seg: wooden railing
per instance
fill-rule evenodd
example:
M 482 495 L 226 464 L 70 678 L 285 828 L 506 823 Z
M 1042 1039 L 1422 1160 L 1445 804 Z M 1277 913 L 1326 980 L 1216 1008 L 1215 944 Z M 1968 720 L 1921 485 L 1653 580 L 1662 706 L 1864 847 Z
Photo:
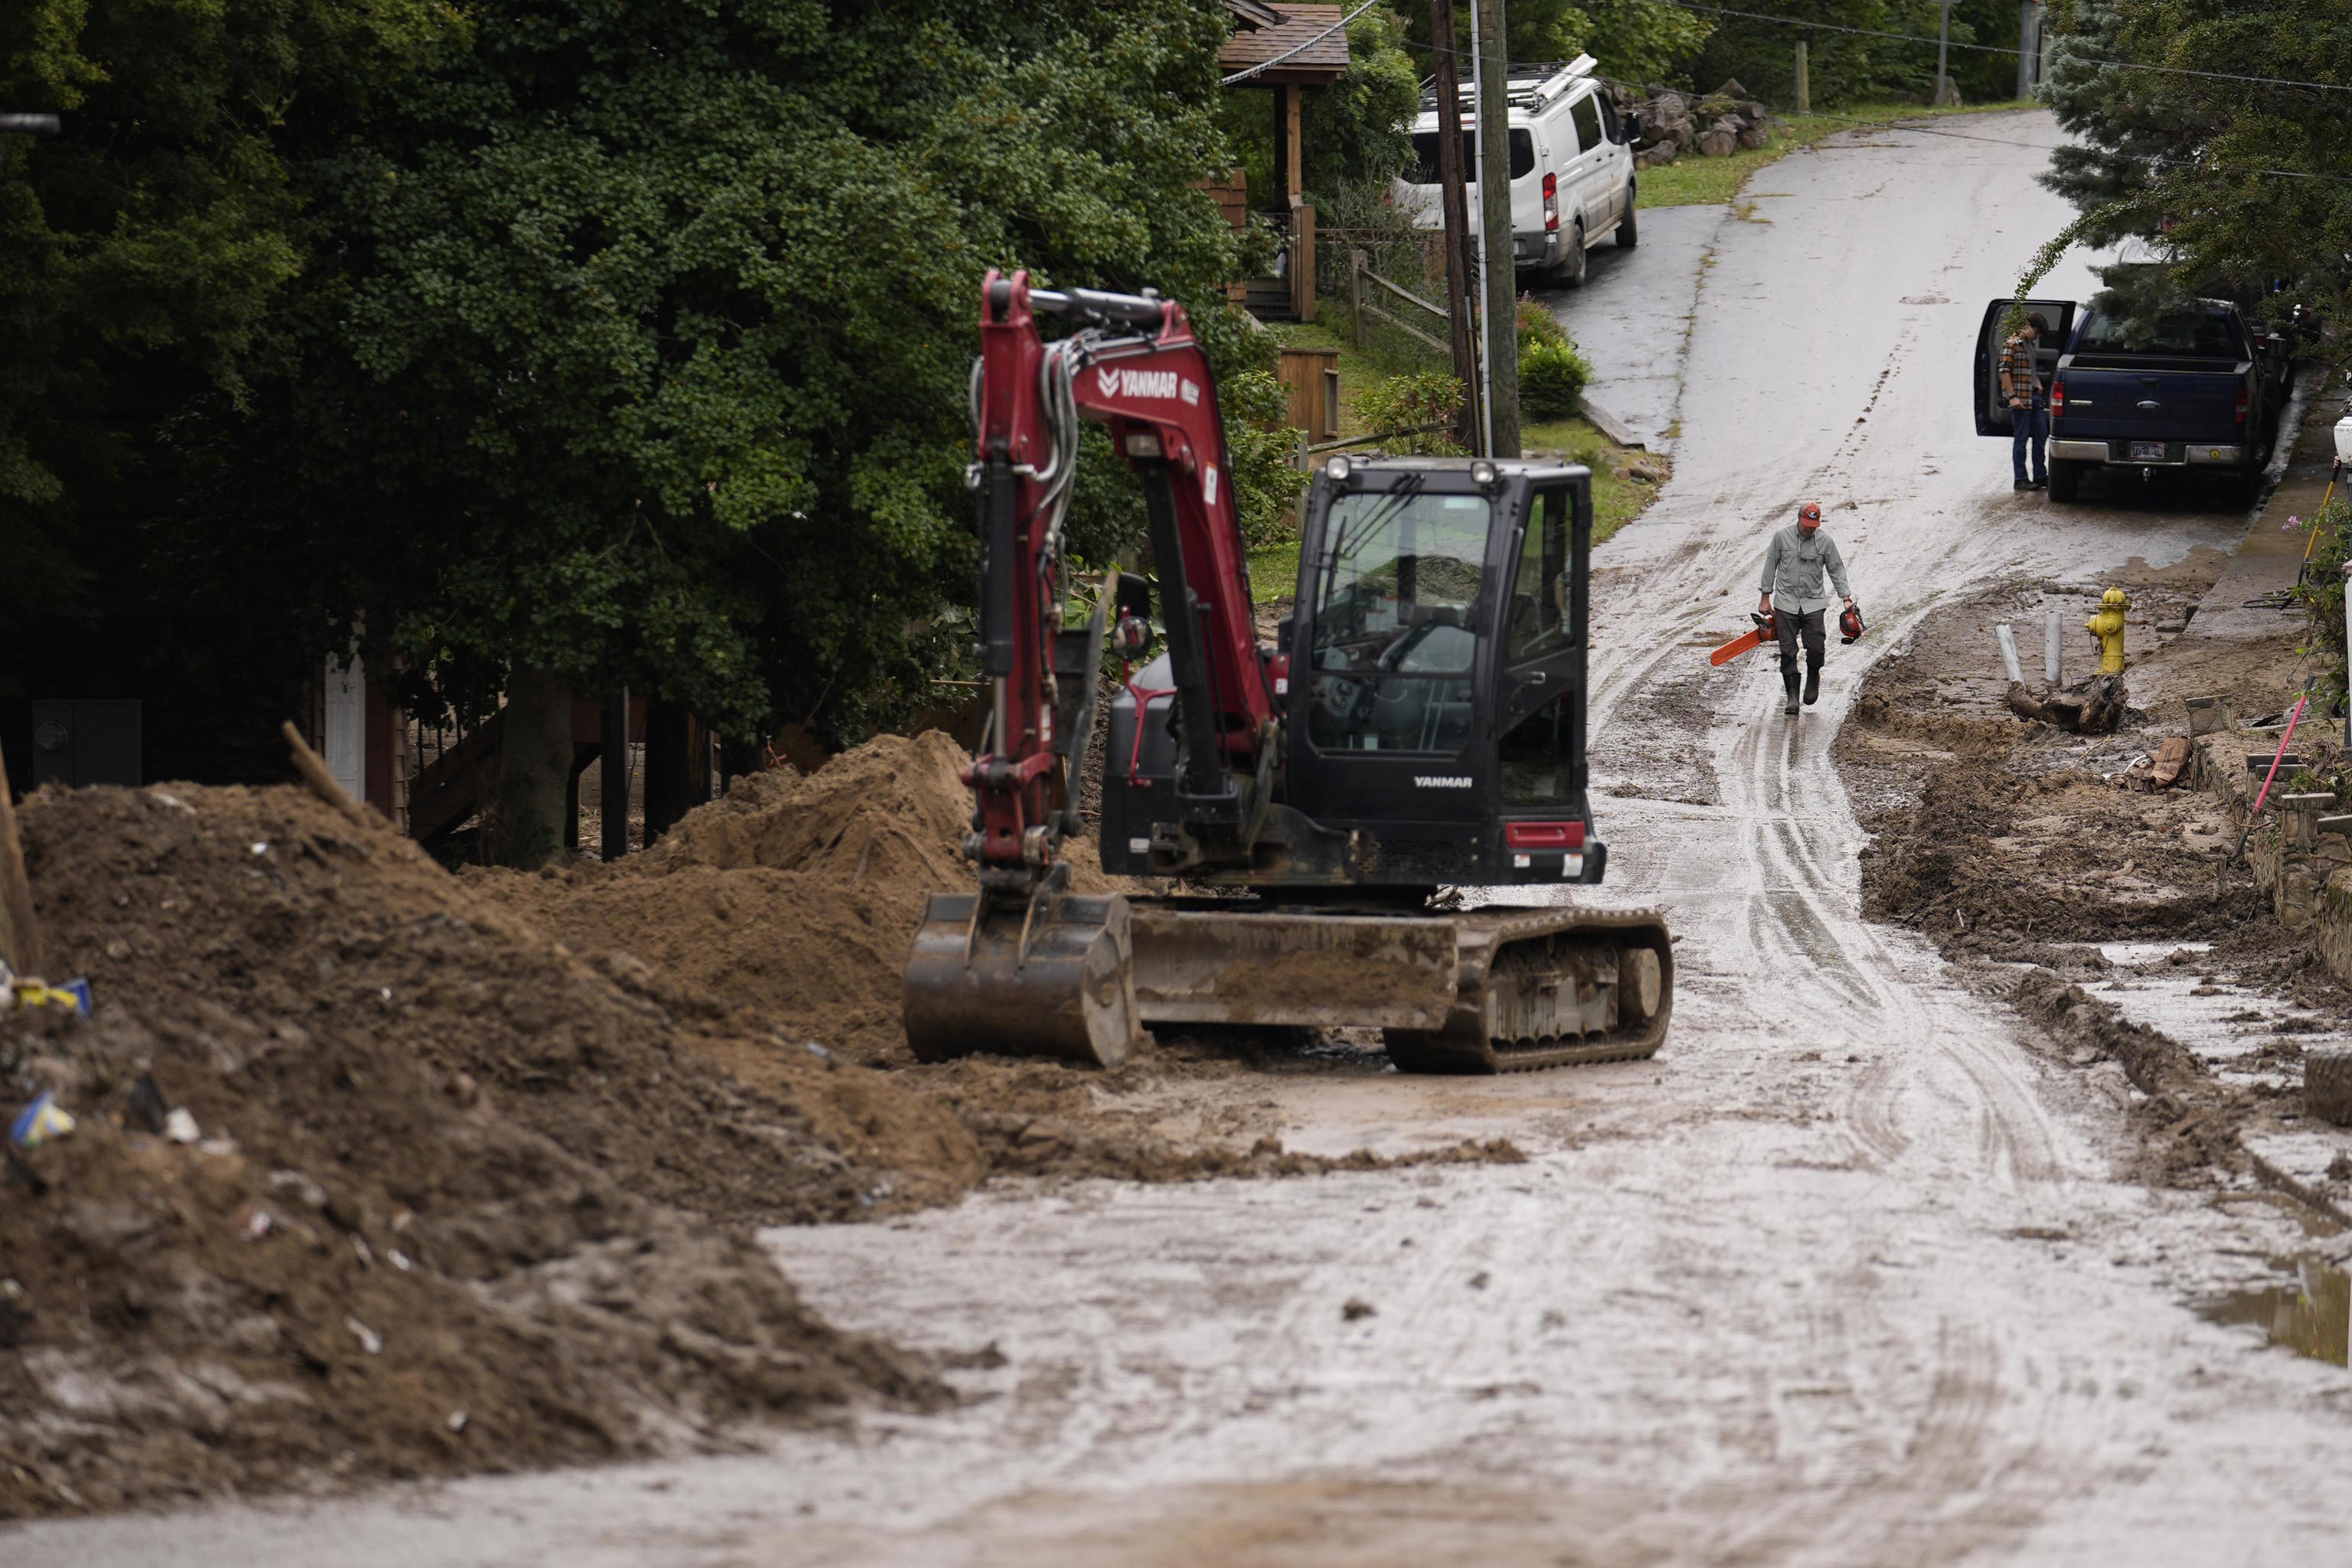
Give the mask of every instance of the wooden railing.
M 1451 361 L 1451 342 L 1440 339 L 1374 300 L 1390 298 L 1445 325 L 1450 331 L 1452 319 L 1448 310 L 1429 301 L 1370 269 L 1360 250 L 1352 255 L 1351 292 L 1359 348 L 1367 346 L 1370 318 L 1378 318 Z

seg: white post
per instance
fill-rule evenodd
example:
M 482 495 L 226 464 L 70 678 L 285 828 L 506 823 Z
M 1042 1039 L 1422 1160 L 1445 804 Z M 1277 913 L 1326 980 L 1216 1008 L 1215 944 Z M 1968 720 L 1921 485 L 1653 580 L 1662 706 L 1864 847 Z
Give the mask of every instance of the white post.
M 353 801 L 364 801 L 366 768 L 365 678 L 361 660 L 355 652 L 347 662 L 329 654 L 323 660 L 324 704 L 320 752 L 331 773 Z
M 1995 628 L 2007 675 L 2011 684 L 2021 686 L 2024 684 L 2018 651 L 2011 626 L 2001 622 Z
M 2063 657 L 2060 611 L 2054 607 L 2046 609 L 2045 625 L 2045 675 L 2047 683 L 2053 691 L 2063 687 Z
M 1483 111 L 1484 70 L 1479 57 L 1480 41 L 1483 37 L 1478 0 L 1470 0 L 1473 75 L 1473 123 L 1476 126 L 1475 185 L 1481 195 L 1478 230 L 1482 244 L 1476 247 L 1482 258 L 1492 255 L 1486 242 L 1484 198 L 1486 162 L 1488 151 L 1487 127 Z M 1482 436 L 1481 455 L 1492 457 L 1494 449 L 1492 400 L 1491 311 L 1486 308 L 1482 265 L 1478 316 Z

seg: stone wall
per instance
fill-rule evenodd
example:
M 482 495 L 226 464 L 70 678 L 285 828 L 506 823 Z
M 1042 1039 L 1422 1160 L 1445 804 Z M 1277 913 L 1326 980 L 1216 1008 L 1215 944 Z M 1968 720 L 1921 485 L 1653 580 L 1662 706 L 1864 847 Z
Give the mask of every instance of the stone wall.
M 2304 815 L 2278 811 L 2274 799 L 2247 840 L 2245 858 L 2259 888 L 2271 893 L 2278 920 L 2286 931 L 2311 939 L 2330 971 L 2347 984 L 2352 984 L 2352 841 L 2341 834 L 2314 834 Z M 2276 742 L 2221 731 L 2196 739 L 2192 782 L 2228 806 L 2232 823 L 2243 826 L 2262 784 L 2261 775 L 2248 769 L 2249 753 L 2268 757 Z

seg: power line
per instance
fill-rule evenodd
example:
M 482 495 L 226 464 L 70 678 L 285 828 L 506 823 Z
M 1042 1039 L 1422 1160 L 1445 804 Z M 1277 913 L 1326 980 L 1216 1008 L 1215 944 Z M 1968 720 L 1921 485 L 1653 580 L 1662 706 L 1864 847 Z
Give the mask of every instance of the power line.
M 2068 58 L 2125 69 L 2217 80 L 2325 91 L 2352 92 L 2352 84 L 2334 84 L 2169 67 L 2069 53 Z M 1940 41 L 1931 37 L 1851 26 L 1694 3 L 1694 0 L 1675 0 L 1680 8 L 1690 12 L 1761 21 L 1813 30 L 1927 44 Z M 1952 41 L 1948 47 L 2016 57 L 2024 52 L 2013 47 Z
M 2021 142 L 1926 127 L 1904 120 L 1868 119 L 1814 110 L 1808 113 L 1807 118 L 1824 120 L 1894 132 L 1937 136 L 2038 151 L 2053 152 L 2064 145 Z
M 1897 132 L 1941 137 L 2035 151 L 2054 152 L 2068 144 L 2050 144 L 2017 141 L 1926 126 L 1909 121 L 1891 121 L 1815 111 L 1809 117 Z M 2217 176 L 2258 175 L 2352 184 L 2352 176 L 2322 172 L 2256 167 L 2232 168 L 2210 163 L 2194 166 L 2202 174 Z M 2156 173 L 2168 172 L 2160 166 Z
M 1282 53 L 1221 79 L 1221 87 L 1230 87 L 1244 81 L 1315 46 L 1340 30 L 1381 0 L 1366 0 L 1363 4 L 1321 32 Z

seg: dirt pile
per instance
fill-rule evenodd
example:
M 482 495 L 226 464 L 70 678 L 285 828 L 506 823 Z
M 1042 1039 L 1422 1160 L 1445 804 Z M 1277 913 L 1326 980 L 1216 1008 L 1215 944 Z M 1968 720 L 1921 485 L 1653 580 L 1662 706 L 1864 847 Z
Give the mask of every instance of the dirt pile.
M 1920 929 L 1954 949 L 1981 950 L 1993 956 L 2021 956 L 2034 944 L 2227 934 L 2263 909 L 2246 879 L 2221 881 L 2215 872 L 2226 842 L 2210 804 L 2182 790 L 2154 796 L 2126 793 L 2094 775 L 2070 772 L 2023 776 L 1994 766 L 1948 768 L 1927 773 L 1916 802 L 1868 819 L 1875 841 L 1863 851 L 1864 910 L 1870 918 Z
M 880 1076 L 740 1034 L 745 1021 L 619 955 L 590 963 L 478 896 L 392 832 L 357 826 L 299 791 L 182 788 L 43 792 L 22 810 L 28 863 L 54 965 L 89 975 L 100 1003 L 89 1022 L 42 1027 L 22 1014 L 0 1025 L 0 1075 L 13 1106 L 46 1087 L 80 1121 L 69 1137 L 10 1154 L 0 1218 L 0 1517 L 169 1501 L 231 1490 L 550 1465 L 734 1441 L 742 1417 L 806 1415 L 863 1394 L 920 1405 L 940 1394 L 922 1367 L 814 1320 L 740 1223 L 861 1214 L 890 1189 L 889 1165 L 862 1150 L 909 1114 L 949 1139 L 970 1137 L 942 1110 L 859 1103 L 891 1088 Z M 766 1077 L 739 1077 L 717 1064 L 730 1050 L 765 1058 Z M 163 1135 L 169 1107 L 193 1115 L 197 1142 Z
M 737 1008 L 767 1023 L 700 1048 L 753 1085 L 808 1058 L 801 1044 L 780 1049 L 777 1034 L 890 1071 L 846 1075 L 874 1096 L 916 1096 L 939 1120 L 919 1127 L 903 1114 L 872 1151 L 894 1165 L 891 1194 L 904 1202 L 950 1197 L 989 1174 L 1163 1181 L 1305 1174 L 1392 1163 L 1366 1153 L 1338 1160 L 1292 1153 L 1252 1137 L 1206 1142 L 1165 1136 L 1135 1104 L 1171 1079 L 1233 1077 L 1253 1069 L 1234 1056 L 1171 1038 L 1113 1073 L 1073 1068 L 1058 1063 L 977 1058 L 928 1066 L 914 1063 L 900 1024 L 904 963 L 928 893 L 971 885 L 959 846 L 969 828 L 972 797 L 958 777 L 966 756 L 950 737 L 936 731 L 913 737 L 881 736 L 804 774 L 781 769 L 740 780 L 725 798 L 695 810 L 655 849 L 612 866 L 587 862 L 557 875 L 469 871 L 467 885 L 580 949 L 607 953 L 703 1005 Z M 1522 1156 L 1507 1144 L 1462 1144 L 1407 1163 L 1513 1160 Z M 1076 888 L 1108 889 L 1088 844 L 1070 846 Z M 820 1125 L 844 1149 L 856 1149 L 862 1123 L 854 1110 Z
M 1092 1177 L 1154 1183 L 1318 1175 L 1339 1171 L 1360 1171 L 1449 1164 L 1509 1164 L 1526 1163 L 1526 1153 L 1508 1139 L 1472 1140 L 1399 1156 L 1384 1156 L 1361 1149 L 1336 1157 L 1286 1150 L 1279 1139 L 1264 1135 L 1246 1148 L 1213 1143 L 1190 1145 L 1145 1131 L 1108 1127 L 1096 1118 L 980 1112 L 967 1117 L 996 1170 L 1010 1173 L 1064 1178 Z
M 795 1040 L 814 1041 L 865 1064 L 909 1065 L 901 1020 L 904 965 L 928 893 L 970 889 L 973 877 L 960 850 L 972 816 L 972 795 L 959 777 L 967 755 L 949 735 L 934 730 L 913 737 L 882 736 L 832 759 L 812 774 L 780 768 L 739 779 L 723 798 L 694 810 L 653 849 L 612 866 L 585 861 L 549 879 L 484 870 L 467 874 L 475 887 L 581 951 L 631 952 L 695 997 L 755 1008 Z M 1068 847 L 1077 889 L 1108 889 L 1089 844 Z
M 552 880 L 479 872 L 475 885 L 582 951 L 634 952 L 692 994 L 756 1006 L 788 1033 L 867 1061 L 907 1061 L 900 1019 L 903 965 L 927 892 L 961 888 L 971 880 L 957 849 L 969 826 L 971 795 L 957 776 L 965 756 L 949 736 L 934 731 L 914 738 L 883 737 L 839 756 L 811 775 L 780 768 L 738 780 L 724 798 L 693 811 L 654 849 L 612 867 L 584 862 Z

